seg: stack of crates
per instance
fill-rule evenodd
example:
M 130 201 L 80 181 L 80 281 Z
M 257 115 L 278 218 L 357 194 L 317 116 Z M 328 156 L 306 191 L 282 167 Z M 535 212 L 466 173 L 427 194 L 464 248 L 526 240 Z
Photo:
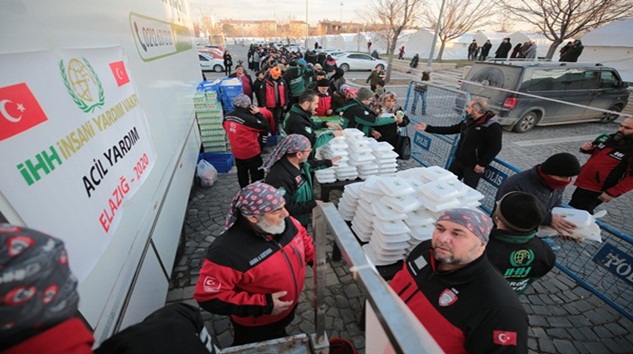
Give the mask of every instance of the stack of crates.
M 209 152 L 224 152 L 229 151 L 229 146 L 227 137 L 222 125 L 223 121 L 223 115 L 221 103 L 218 97 L 219 82 L 203 82 L 198 86 L 198 90 L 194 96 L 194 106 L 198 123 L 199 124 L 204 151 Z
M 233 110 L 233 102 L 234 98 L 243 93 L 243 89 L 241 79 L 237 78 L 228 78 L 221 80 L 219 86 L 219 95 L 222 106 L 225 114 Z

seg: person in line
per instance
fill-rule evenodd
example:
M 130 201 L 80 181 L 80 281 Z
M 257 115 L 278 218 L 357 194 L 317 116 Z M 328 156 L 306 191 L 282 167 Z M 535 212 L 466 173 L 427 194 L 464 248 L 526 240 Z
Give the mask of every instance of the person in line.
M 368 77 L 367 76 L 366 83 L 370 84 L 371 91 L 374 92 L 376 88 L 376 83 L 380 80 L 384 80 L 386 74 L 384 71 L 384 66 L 381 64 L 377 64 Z
M 358 89 L 352 87 L 346 84 L 343 84 L 338 91 L 332 92 L 332 106 L 333 112 L 340 112 L 338 110 L 352 102 L 357 96 Z
M 312 119 L 312 116 L 315 115 L 319 101 L 319 97 L 314 91 L 306 90 L 299 98 L 298 103 L 292 106 L 287 115 L 284 126 L 284 130 L 287 135 L 295 134 L 299 134 L 307 137 L 311 144 L 311 148 L 315 150 L 319 147 L 324 145 L 336 136 L 342 136 L 343 132 L 341 126 L 337 123 Z M 316 129 L 330 128 L 335 129 L 318 135 Z
M 509 54 L 512 49 L 512 45 L 510 39 L 511 38 L 504 38 L 502 42 L 499 46 L 495 53 L 495 58 L 507 59 Z
M 479 49 L 477 42 L 473 39 L 471 43 L 468 47 L 467 49 L 468 51 L 468 61 L 474 61 L 477 57 L 477 53 Z
M 561 235 L 571 235 L 576 227 L 576 225 L 566 220 L 562 215 L 552 214 L 553 207 L 562 207 L 562 200 L 564 189 L 572 182 L 572 177 L 577 176 L 580 172 L 580 164 L 577 158 L 573 155 L 569 153 L 559 153 L 551 156 L 542 163 L 537 165 L 530 169 L 516 174 L 503 181 L 498 190 L 495 199 L 497 202 L 506 194 L 513 191 L 519 191 L 527 193 L 534 196 L 544 205 L 545 213 L 542 224 L 552 227 Z
M 559 52 L 561 58 L 565 52 L 572 47 L 574 42 L 573 41 L 569 41 L 565 46 L 561 47 L 561 50 L 560 48 Z
M 480 97 L 469 102 L 466 108 L 466 119 L 455 125 L 443 127 L 430 126 L 423 122 L 414 125 L 414 130 L 438 134 L 461 134 L 454 157 L 449 167 L 449 171 L 453 173 L 467 185 L 475 189 L 485 169 L 492 161 L 500 151 L 502 146 L 502 129 L 494 113 L 488 109 L 488 102 Z
M 576 39 L 570 49 L 569 47 L 565 52 L 561 54 L 561 56 L 559 60 L 561 62 L 577 62 L 580 55 L 581 55 L 584 48 L 581 41 Z
M 252 85 L 253 92 L 255 97 L 257 101 L 257 106 L 260 107 L 264 107 L 265 101 L 264 97 L 263 96 L 264 93 L 262 88 L 264 87 L 265 73 L 264 71 L 257 71 L 256 73 L 255 80 Z
M 395 93 L 389 92 L 391 93 L 385 93 L 380 96 L 373 108 L 374 111 L 378 117 L 391 118 L 389 123 L 383 125 L 375 126 L 374 129 L 378 134 L 374 137 L 379 141 L 385 141 L 392 145 L 396 150 L 398 142 L 398 133 L 401 128 L 405 127 L 410 123 L 410 119 L 404 112 L 403 108 L 397 104 L 397 97 Z
M 490 234 L 490 239 L 486 249 L 486 253 L 489 260 L 501 273 L 516 293 L 520 296 L 534 282 L 548 273 L 555 266 L 556 256 L 550 246 L 536 235 L 539 225 L 543 224 L 546 211 L 544 205 L 534 196 L 524 192 L 514 191 L 506 194 L 497 201 L 493 219 L 496 226 Z
M 297 102 L 299 97 L 306 89 L 307 83 L 306 85 L 304 74 L 304 68 L 297 63 L 298 62 L 294 60 L 290 62 L 290 63 L 283 76 L 284 79 L 288 85 L 289 93 L 288 95 L 289 99 L 289 104 L 291 105 Z
M 233 199 L 226 219 L 224 231 L 207 249 L 195 290 L 194 298 L 202 308 L 214 314 L 229 315 L 234 329 L 234 346 L 279 338 L 287 335 L 286 328 L 293 320 L 305 279 L 306 265 L 314 263 L 314 252 L 313 241 L 303 226 L 288 214 L 282 193 L 268 184 L 256 182 L 241 189 Z
M 223 58 L 225 70 L 225 75 L 228 77 L 231 73 L 231 69 L 233 65 L 232 58 L 228 51 L 225 51 L 223 55 Z
M 335 69 L 337 68 L 337 64 L 335 59 L 330 55 L 328 54 L 323 64 L 323 71 L 327 72 L 326 73 L 326 74 L 330 74 L 334 73 Z
M 341 86 L 341 85 L 346 84 L 346 80 L 344 76 L 345 72 L 343 69 L 336 67 L 333 74 L 330 78 L 329 81 L 329 88 L 330 92 L 335 92 L 339 90 Z
M 224 119 L 223 126 L 225 130 L 234 156 L 237 169 L 238 182 L 241 189 L 254 181 L 264 180 L 264 172 L 260 168 L 263 163 L 261 155 L 260 135 L 269 133 L 270 129 L 268 121 L 262 113 L 264 111 L 272 117 L 270 111 L 252 105 L 250 98 L 245 94 L 239 94 L 233 101 L 234 110 L 226 115 Z
M 489 52 L 492 47 L 490 40 L 488 40 L 482 45 L 481 50 L 481 52 L 479 56 L 479 60 L 481 61 L 485 61 L 487 58 L 489 54 Z
M 411 107 L 411 113 L 415 114 L 417 107 L 418 102 L 420 99 L 422 103 L 421 108 L 421 115 L 427 115 L 427 93 L 428 87 L 425 82 L 430 80 L 431 71 L 427 70 L 422 73 L 421 80 L 422 82 L 418 84 L 414 87 L 414 96 L 413 101 Z
M 370 136 L 371 128 L 367 125 L 363 125 L 361 122 L 365 123 L 370 122 L 375 122 L 377 117 L 370 106 L 374 97 L 374 93 L 369 89 L 365 87 L 361 87 L 357 92 L 354 98 L 349 99 L 346 103 L 347 104 L 336 111 L 342 115 L 342 129 L 351 128 L 356 128 L 364 132 L 366 136 Z
M 327 79 L 323 78 L 317 82 L 318 98 L 319 98 L 318 105 L 315 112 L 315 115 L 320 117 L 325 116 L 331 116 L 333 112 L 332 105 L 332 96 L 330 93 L 330 83 Z
M 392 279 L 390 286 L 411 310 L 445 353 L 527 353 L 528 329 L 528 317 L 519 299 L 502 275 L 489 261 L 485 251 L 493 224 L 490 217 L 474 209 L 459 208 L 446 210 L 437 220 L 431 240 L 424 241 L 414 248 L 406 258 L 402 268 Z
M 270 128 L 273 134 L 277 134 L 281 126 L 283 119 L 283 112 L 287 109 L 289 100 L 288 97 L 288 90 L 286 81 L 281 77 L 282 73 L 281 69 L 277 66 L 270 68 L 268 76 L 265 79 L 262 88 L 261 96 L 263 99 L 263 106 L 272 112 L 276 126 Z
M 599 135 L 593 142 L 587 142 L 580 147 L 580 152 L 591 155 L 582 167 L 575 184 L 576 188 L 569 203 L 573 208 L 585 210 L 593 214 L 595 208 L 601 204 L 609 202 L 633 189 L 633 117 L 629 116 L 623 120 L 616 133 Z
M 523 57 L 527 59 L 530 59 L 535 60 L 537 56 L 537 45 L 534 41 L 530 41 L 529 40 L 527 49 L 522 49 Z
M 70 270 L 68 255 L 63 241 L 36 230 L 15 225 L 0 223 L 0 288 L 0 351 L 4 354 L 47 353 L 56 354 L 92 354 L 95 340 L 91 331 L 79 316 L 78 304 L 80 300 L 77 290 L 77 280 Z M 211 344 L 209 334 L 206 330 L 200 312 L 196 307 L 182 303 L 174 303 L 157 310 L 140 323 L 135 324 L 105 340 L 93 353 L 100 354 L 135 354 L 146 353 L 167 354 L 181 352 L 196 354 L 213 354 L 217 348 Z M 26 271 L 38 268 L 36 272 Z M 202 340 L 210 340 L 205 345 Z
M 229 75 L 229 79 L 230 78 L 236 77 L 240 79 L 242 86 L 244 94 L 248 96 L 252 101 L 253 97 L 253 83 L 251 77 L 246 72 L 245 74 L 244 68 L 242 64 L 235 65 L 235 72 Z
M 272 151 L 262 168 L 267 172 L 265 183 L 274 187 L 282 193 L 286 202 L 286 209 L 290 215 L 299 221 L 305 228 L 309 224 L 311 210 L 323 202 L 313 198 L 313 190 L 312 172 L 318 169 L 332 167 L 341 157 L 336 157 L 331 160 L 318 160 L 310 159 L 312 148 L 307 137 L 297 134 L 290 134 Z
M 513 58 L 520 58 L 522 57 L 521 52 L 522 45 L 523 44 L 519 43 L 513 48 L 513 50 L 510 56 L 511 60 Z
M 320 80 L 325 79 L 328 81 L 328 88 L 329 86 L 329 80 L 327 80 L 327 74 L 322 70 L 315 70 L 314 76 L 313 77 L 310 83 L 306 88 L 313 91 L 317 91 L 318 83 Z

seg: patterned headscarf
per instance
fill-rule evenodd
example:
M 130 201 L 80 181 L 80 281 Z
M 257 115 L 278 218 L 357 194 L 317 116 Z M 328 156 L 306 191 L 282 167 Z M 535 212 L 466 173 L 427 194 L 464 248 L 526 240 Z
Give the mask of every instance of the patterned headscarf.
M 282 206 L 285 200 L 282 194 L 275 188 L 267 184 L 260 182 L 254 182 L 241 189 L 235 196 L 232 201 L 230 210 L 225 222 L 225 229 L 231 228 L 235 223 L 239 214 L 246 216 L 253 216 L 262 215 L 273 211 Z
M 288 153 L 293 153 L 300 152 L 308 150 L 311 146 L 310 142 L 308 138 L 302 135 L 298 134 L 291 134 L 286 137 L 281 143 L 277 145 L 261 167 L 264 171 L 268 172 L 272 166 L 284 156 Z
M 238 107 L 245 108 L 249 108 L 252 102 L 251 101 L 250 97 L 244 94 L 238 94 L 233 100 L 233 106 Z
M 493 226 L 493 222 L 489 216 L 477 210 L 465 208 L 458 208 L 454 209 L 445 210 L 442 215 L 436 221 L 450 221 L 461 225 L 465 227 L 481 240 L 482 243 L 487 244 L 491 230 Z
M 71 318 L 76 314 L 79 298 L 76 288 L 78 282 L 69 269 L 67 255 L 63 241 L 31 229 L 0 223 L 0 342 L 6 342 L 18 333 L 25 331 L 36 331 L 38 327 L 44 330 Z

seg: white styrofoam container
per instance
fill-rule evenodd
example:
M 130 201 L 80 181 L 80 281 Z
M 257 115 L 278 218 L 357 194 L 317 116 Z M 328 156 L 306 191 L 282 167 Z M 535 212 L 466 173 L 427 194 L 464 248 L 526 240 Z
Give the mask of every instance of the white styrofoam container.
M 406 242 L 411 238 L 409 234 L 408 233 L 390 234 L 384 234 L 380 229 L 374 228 L 373 227 L 372 237 L 381 238 L 384 244 L 385 243 L 394 243 L 398 244 L 401 243 Z
M 593 217 L 588 211 L 570 208 L 556 207 L 552 209 L 552 214 L 563 215 L 566 220 L 575 224 L 578 228 L 587 227 L 591 225 L 594 221 Z
M 429 198 L 422 194 L 417 194 L 419 202 L 421 203 L 423 207 L 434 213 L 438 213 L 448 209 L 455 208 L 463 205 L 459 200 L 455 198 L 439 202 L 435 200 Z
M 355 225 L 352 220 L 352 224 L 351 228 L 354 232 L 354 233 L 361 241 L 365 242 L 369 242 L 371 238 L 371 231 L 368 232 L 360 227 L 356 225 Z
M 417 225 L 413 227 L 410 227 L 411 231 L 409 235 L 417 240 L 422 241 L 427 240 L 432 238 L 433 232 L 435 228 L 436 227 L 432 224 L 430 224 L 425 225 Z
M 398 261 L 388 260 L 386 261 L 377 259 L 372 250 L 370 245 L 368 244 L 362 246 L 362 248 L 368 261 L 375 266 L 384 266 L 392 264 Z
M 382 177 L 379 181 L 379 185 L 384 194 L 388 196 L 398 196 L 415 193 L 415 191 L 404 179 L 397 177 Z
M 391 207 L 379 202 L 377 203 L 372 203 L 371 206 L 373 213 L 375 217 L 385 221 L 398 220 L 403 220 L 407 218 L 407 215 L 399 212 Z
M 398 153 L 397 153 L 393 151 L 376 151 L 372 154 L 378 159 L 385 159 L 392 158 L 394 159 L 398 157 Z
M 431 166 L 423 169 L 419 172 L 428 180 L 431 181 L 451 179 L 457 178 L 453 173 L 438 166 Z
M 404 220 L 407 225 L 411 227 L 411 226 L 422 225 L 431 225 L 435 223 L 436 219 L 433 215 L 423 208 L 419 208 L 407 214 L 407 218 Z
M 359 192 L 362 196 L 362 193 L 367 193 L 380 194 L 383 192 L 382 191 L 379 184 L 379 177 L 375 176 L 368 178 L 365 182 L 361 183 L 362 187 L 360 192 Z
M 352 183 L 344 186 L 344 194 L 346 193 L 351 197 L 355 199 L 361 198 L 360 197 L 360 191 L 363 185 L 363 183 Z
M 427 183 L 421 191 L 424 195 L 431 199 L 440 202 L 442 202 L 453 199 L 460 195 L 458 191 L 443 180 L 437 180 L 432 182 Z
M 373 224 L 373 228 L 379 231 L 384 235 L 390 235 L 407 234 L 411 231 L 404 222 L 400 220 L 396 220 L 386 221 L 376 218 L 375 217 Z
M 420 207 L 422 205 L 418 199 L 418 194 L 407 194 L 409 195 L 397 196 L 387 196 L 383 197 L 380 201 L 388 205 L 402 213 L 406 214 Z

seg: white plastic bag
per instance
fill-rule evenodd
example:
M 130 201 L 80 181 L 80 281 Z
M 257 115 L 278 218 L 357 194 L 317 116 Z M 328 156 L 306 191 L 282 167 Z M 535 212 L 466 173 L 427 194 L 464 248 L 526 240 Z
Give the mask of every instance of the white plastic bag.
M 198 163 L 197 168 L 197 174 L 200 179 L 202 187 L 210 187 L 214 184 L 217 179 L 218 173 L 216 169 L 212 164 L 202 158 Z

